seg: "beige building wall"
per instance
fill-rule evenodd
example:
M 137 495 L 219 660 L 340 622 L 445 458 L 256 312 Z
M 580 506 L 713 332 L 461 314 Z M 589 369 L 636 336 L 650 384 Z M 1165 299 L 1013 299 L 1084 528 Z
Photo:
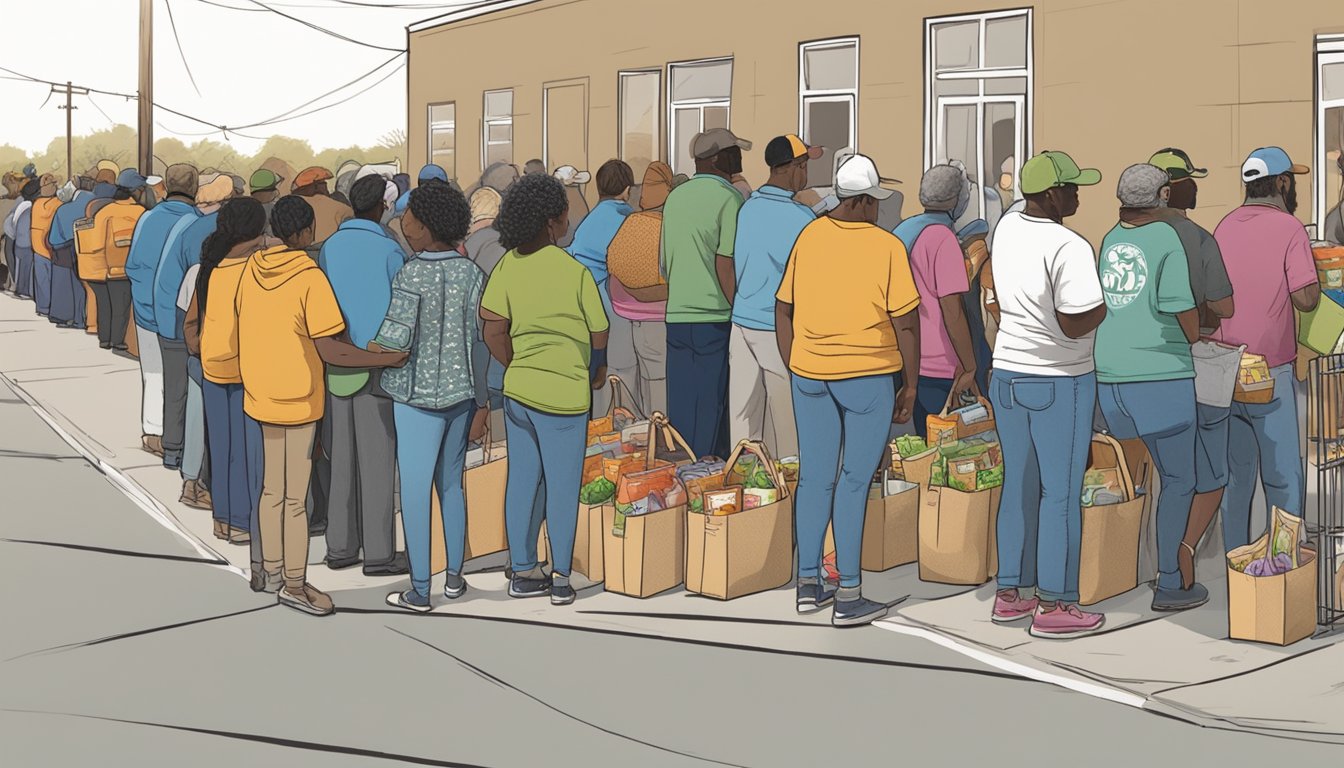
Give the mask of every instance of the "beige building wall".
M 662 145 L 666 151 L 666 65 L 670 62 L 734 56 L 731 128 L 758 145 L 745 158 L 746 176 L 755 186 L 765 181 L 764 145 L 772 136 L 798 130 L 798 43 L 848 35 L 860 37 L 858 149 L 874 158 L 883 174 L 904 180 L 905 215 L 914 212 L 925 150 L 925 17 L 1023 7 L 1024 3 L 983 0 L 967 5 L 928 0 L 856 0 L 831 6 L 793 0 L 764 3 L 735 0 L 544 0 L 410 34 L 409 131 L 413 167 L 427 158 L 427 104 L 455 100 L 457 175 L 465 187 L 479 178 L 483 91 L 514 88 L 514 159 L 518 165 L 543 153 L 543 95 L 546 84 L 587 82 L 587 163 L 591 172 L 618 152 L 617 72 L 649 68 L 663 70 Z M 1084 192 L 1076 227 L 1096 243 L 1115 220 L 1114 182 L 1124 168 L 1169 145 L 1183 148 L 1211 174 L 1202 184 L 1197 219 L 1210 228 L 1240 201 L 1239 165 L 1248 151 L 1270 143 L 1284 147 L 1297 163 L 1313 164 L 1314 35 L 1344 31 L 1344 13 L 1336 0 L 1042 0 L 1033 4 L 1033 75 L 1028 145 L 1036 151 L 1062 150 L 1104 173 L 1102 186 Z M 1299 218 L 1313 220 L 1311 177 L 1299 184 Z

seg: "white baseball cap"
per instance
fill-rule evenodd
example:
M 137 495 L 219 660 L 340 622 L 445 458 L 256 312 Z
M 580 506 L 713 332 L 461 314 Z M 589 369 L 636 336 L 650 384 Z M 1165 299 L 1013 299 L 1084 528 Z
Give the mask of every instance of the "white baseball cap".
M 879 200 L 885 200 L 894 194 L 894 190 L 885 189 L 880 185 L 884 182 L 893 183 L 893 180 L 880 177 L 873 159 L 861 154 L 855 154 L 845 159 L 838 167 L 834 183 L 836 197 L 843 199 L 867 195 Z
M 586 171 L 579 171 L 574 167 L 570 165 L 565 165 L 556 169 L 553 175 L 565 185 L 570 186 L 576 186 L 588 183 L 591 179 L 591 175 Z

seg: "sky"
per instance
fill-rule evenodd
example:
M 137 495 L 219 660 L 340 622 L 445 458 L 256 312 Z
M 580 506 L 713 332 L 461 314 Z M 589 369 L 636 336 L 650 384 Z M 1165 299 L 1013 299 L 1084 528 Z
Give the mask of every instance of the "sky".
M 271 134 L 306 139 L 317 149 L 374 144 L 390 130 L 406 128 L 406 86 L 404 56 L 384 65 L 397 54 L 338 39 L 263 8 L 261 4 L 359 41 L 394 50 L 406 47 L 406 25 L 476 4 L 478 0 L 154 0 L 154 101 L 161 106 L 219 125 L 240 126 L 261 122 L 294 111 L 298 119 L 229 133 L 229 140 L 244 154 L 254 153 Z M 31 77 L 133 95 L 138 88 L 139 0 L 5 0 L 0 7 L 6 45 L 0 47 L 0 66 Z M 0 142 L 37 152 L 65 133 L 64 96 L 51 94 L 47 85 L 19 81 L 0 70 L 0 103 L 5 105 Z M 112 96 L 75 97 L 74 134 L 83 135 L 119 123 L 136 126 L 137 102 Z M 175 136 L 188 144 L 203 138 L 224 139 L 217 129 L 156 109 L 156 138 Z M 363 75 L 359 82 L 296 111 L 297 107 Z M 301 114 L 367 90 L 344 104 L 306 116 Z M 183 53 L 179 53 L 172 29 L 174 20 Z

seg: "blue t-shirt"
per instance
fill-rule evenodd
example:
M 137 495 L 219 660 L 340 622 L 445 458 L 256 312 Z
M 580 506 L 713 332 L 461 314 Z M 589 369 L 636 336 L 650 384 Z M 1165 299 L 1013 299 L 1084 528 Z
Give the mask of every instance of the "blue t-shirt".
M 609 275 L 607 265 L 607 250 L 626 217 L 632 213 L 632 208 L 624 201 L 610 199 L 599 202 L 583 220 L 574 235 L 573 240 L 567 250 L 578 261 L 590 271 L 601 292 L 605 295 Z
M 1102 245 L 1098 271 L 1107 307 L 1107 315 L 1097 331 L 1094 355 L 1098 381 L 1111 384 L 1176 380 L 1194 378 L 1192 351 L 1176 315 L 1195 308 L 1186 253 L 1175 229 L 1165 222 L 1155 222 L 1136 227 L 1118 225 L 1107 234 Z
M 389 237 L 379 223 L 360 219 L 350 219 L 341 224 L 337 231 L 323 243 L 319 257 L 319 266 L 328 278 L 341 310 L 352 343 L 363 350 L 376 335 L 391 303 L 393 279 L 406 261 L 401 245 Z
M 63 204 L 59 207 L 54 217 L 51 231 L 48 240 L 53 247 L 61 246 L 71 243 L 74 238 L 74 226 L 76 221 L 84 217 L 88 204 L 93 198 L 91 191 L 79 190 L 75 194 L 71 201 Z
M 177 298 L 186 273 L 191 267 L 200 263 L 202 246 L 207 237 L 215 231 L 217 224 L 218 212 L 196 217 L 181 217 L 167 238 L 159 265 L 155 275 L 153 297 L 155 325 L 158 335 L 166 339 L 180 341 L 183 337 L 181 313 L 177 306 Z
M 140 217 L 136 225 L 126 263 L 126 273 L 131 283 L 134 315 L 137 326 L 150 331 L 157 331 L 154 306 L 155 275 L 170 233 L 181 218 L 185 216 L 197 217 L 199 213 L 193 205 L 180 200 L 169 200 L 159 203 Z
M 734 264 L 736 276 L 736 294 L 732 316 L 733 323 L 747 329 L 770 331 L 775 329 L 775 312 L 776 296 L 795 242 L 802 230 L 816 218 L 811 209 L 793 200 L 793 194 L 779 187 L 767 185 L 755 191 L 743 205 L 739 213 L 734 251 Z

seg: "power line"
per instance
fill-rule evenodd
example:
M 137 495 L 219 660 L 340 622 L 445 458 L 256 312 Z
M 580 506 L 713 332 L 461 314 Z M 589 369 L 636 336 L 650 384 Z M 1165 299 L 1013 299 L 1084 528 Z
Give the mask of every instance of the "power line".
M 107 119 L 112 126 L 118 125 L 98 103 L 93 99 L 91 94 L 85 96 L 91 104 Z
M 405 55 L 404 52 L 395 55 L 371 70 L 346 83 L 339 86 L 292 109 L 261 121 L 260 124 L 270 123 L 286 117 L 346 88 L 351 86 L 372 75 L 389 64 Z
M 180 57 L 189 80 L 198 96 L 202 95 L 201 94 L 186 56 L 174 17 L 171 0 L 164 0 L 164 4 L 166 8 L 171 28 Z
M 257 0 L 244 0 L 262 9 L 270 11 L 278 15 L 312 29 L 323 33 L 335 38 L 354 44 L 376 49 L 395 52 L 402 52 L 406 49 L 385 47 L 355 39 L 276 9 Z

